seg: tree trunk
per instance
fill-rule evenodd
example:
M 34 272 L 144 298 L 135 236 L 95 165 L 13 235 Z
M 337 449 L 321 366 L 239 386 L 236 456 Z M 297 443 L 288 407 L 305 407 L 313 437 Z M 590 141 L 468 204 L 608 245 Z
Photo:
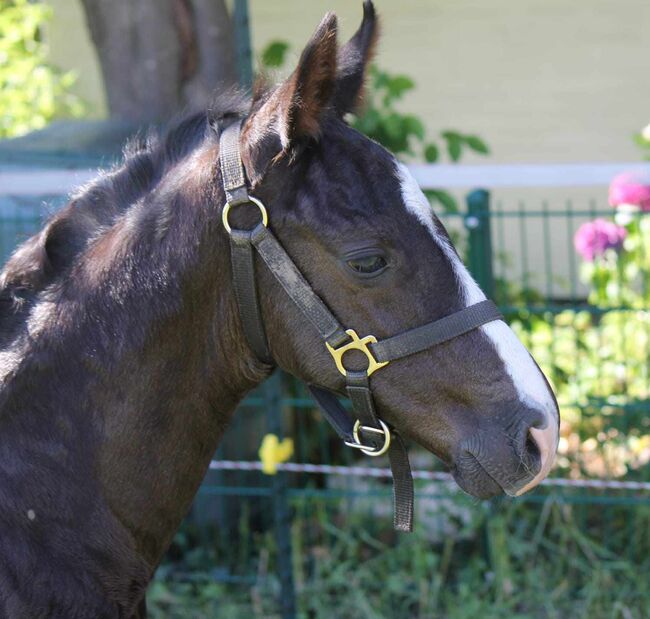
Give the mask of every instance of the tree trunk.
M 223 0 L 82 0 L 92 38 L 98 53 L 111 116 L 137 122 L 152 122 L 164 120 L 183 108 L 205 106 L 216 88 L 231 86 L 237 82 L 232 23 Z

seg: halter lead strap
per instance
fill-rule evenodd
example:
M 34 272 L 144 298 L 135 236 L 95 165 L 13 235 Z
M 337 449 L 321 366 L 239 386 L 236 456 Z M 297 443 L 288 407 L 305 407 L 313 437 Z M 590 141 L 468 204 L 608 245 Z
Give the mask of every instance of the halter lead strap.
M 356 421 L 352 422 L 347 412 L 332 392 L 314 385 L 308 387 L 325 416 L 347 445 L 359 449 L 370 457 L 388 453 L 393 478 L 394 500 L 394 526 L 397 530 L 412 531 L 414 494 L 412 477 L 406 449 L 400 437 L 377 417 L 369 379 L 372 373 L 394 360 L 422 351 L 468 332 L 488 322 L 502 318 L 498 308 L 487 300 L 435 321 L 381 341 L 370 335 L 359 337 L 353 329 L 345 330 L 309 284 L 285 250 L 268 228 L 268 217 L 264 204 L 249 195 L 239 148 L 240 120 L 222 131 L 220 138 L 220 159 L 222 180 L 227 200 L 222 213 L 223 224 L 230 237 L 233 284 L 245 337 L 258 358 L 268 363 L 273 363 L 266 338 L 256 288 L 254 255 L 256 251 L 287 294 L 320 334 L 340 373 L 346 378 L 346 389 Z M 259 209 L 262 219 L 252 230 L 233 230 L 228 219 L 231 207 L 250 203 Z M 351 350 L 358 350 L 366 355 L 369 364 L 365 371 L 351 371 L 344 366 L 344 354 Z

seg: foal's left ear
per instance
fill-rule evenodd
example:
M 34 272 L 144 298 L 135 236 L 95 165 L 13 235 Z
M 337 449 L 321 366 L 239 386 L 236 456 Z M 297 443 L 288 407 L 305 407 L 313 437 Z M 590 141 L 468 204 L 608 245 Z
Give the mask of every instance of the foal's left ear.
M 348 42 L 339 50 L 337 62 L 338 66 L 336 84 L 333 103 L 340 117 L 349 112 L 354 112 L 361 102 L 367 67 L 372 59 L 379 34 L 379 24 L 372 0 L 366 0 L 363 5 L 363 20 L 358 30 Z
M 335 14 L 327 13 L 302 52 L 297 68 L 271 95 L 254 95 L 253 110 L 242 131 L 242 149 L 249 178 L 253 184 L 261 177 L 273 158 L 289 149 L 302 139 L 317 138 L 324 112 L 330 105 L 336 82 L 337 20 Z

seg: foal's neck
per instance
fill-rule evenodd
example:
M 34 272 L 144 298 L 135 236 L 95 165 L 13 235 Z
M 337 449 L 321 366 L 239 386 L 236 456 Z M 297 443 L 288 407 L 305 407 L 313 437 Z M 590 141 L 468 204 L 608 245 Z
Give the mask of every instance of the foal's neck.
M 68 449 L 75 457 L 81 474 L 92 477 L 90 493 L 101 504 L 102 526 L 129 541 L 135 558 L 155 568 L 188 509 L 236 405 L 246 393 L 264 378 L 268 369 L 257 362 L 244 342 L 231 286 L 227 239 L 220 227 L 219 212 L 223 197 L 213 181 L 215 148 L 197 151 L 164 177 L 156 188 L 84 252 L 63 288 L 48 327 L 41 333 L 39 349 L 30 351 L 35 361 L 24 382 L 28 390 L 37 376 L 44 392 L 18 398 L 44 413 L 42 423 L 53 424 L 62 418 L 74 428 L 88 428 L 69 439 Z
M 134 316 L 148 319 L 143 337 L 116 365 L 108 390 L 102 389 L 104 435 L 100 451 L 99 471 L 105 496 L 113 513 L 134 536 L 138 551 L 155 566 L 188 509 L 236 405 L 249 390 L 265 378 L 267 369 L 254 359 L 243 338 L 231 285 L 227 238 L 220 227 L 221 192 L 214 187 L 214 180 L 205 171 L 205 160 L 216 161 L 215 151 L 202 156 L 194 155 L 177 174 L 194 179 L 195 187 L 168 195 L 165 201 L 152 203 L 155 215 L 154 229 L 162 219 L 165 223 L 163 238 L 157 238 L 151 253 L 144 253 L 137 269 L 146 279 L 129 293 L 132 299 L 127 320 L 133 330 L 143 329 Z M 140 229 L 144 237 L 135 241 L 140 245 L 152 239 L 150 223 Z M 142 294 L 143 284 L 150 294 Z

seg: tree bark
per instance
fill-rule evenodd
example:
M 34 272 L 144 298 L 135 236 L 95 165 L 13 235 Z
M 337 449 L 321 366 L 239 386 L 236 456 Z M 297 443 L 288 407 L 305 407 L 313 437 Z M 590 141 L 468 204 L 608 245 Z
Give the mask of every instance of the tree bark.
M 231 86 L 237 82 L 232 23 L 223 0 L 82 0 L 90 32 L 99 57 L 111 116 L 135 122 L 152 122 L 164 120 L 183 108 L 205 106 L 216 88 Z

